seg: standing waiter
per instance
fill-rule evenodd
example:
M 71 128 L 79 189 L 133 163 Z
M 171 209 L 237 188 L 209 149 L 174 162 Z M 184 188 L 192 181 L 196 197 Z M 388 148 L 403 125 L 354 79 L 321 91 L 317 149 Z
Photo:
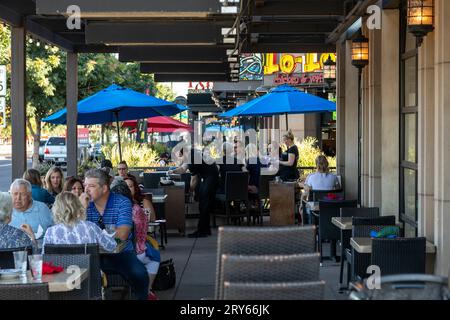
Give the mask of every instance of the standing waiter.
M 200 216 L 197 229 L 196 231 L 187 236 L 193 238 L 206 237 L 211 235 L 210 222 L 210 212 L 212 212 L 214 208 L 216 191 L 218 186 L 219 178 L 219 172 L 217 166 L 214 162 L 206 163 L 200 150 L 191 151 L 191 161 L 170 172 L 172 173 L 178 174 L 185 173 L 188 169 L 192 175 L 191 179 L 190 188 L 191 192 L 196 191 L 198 196 Z

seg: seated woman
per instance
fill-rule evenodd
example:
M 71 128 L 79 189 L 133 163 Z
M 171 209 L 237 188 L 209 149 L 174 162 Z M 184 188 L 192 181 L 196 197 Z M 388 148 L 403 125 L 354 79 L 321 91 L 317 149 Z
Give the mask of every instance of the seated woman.
M 32 199 L 38 201 L 42 202 L 46 204 L 50 207 L 54 202 L 54 196 L 51 195 L 47 190 L 42 187 L 42 182 L 41 177 L 39 171 L 38 171 L 34 169 L 27 169 L 23 175 L 23 179 L 24 179 L 30 182 L 32 187 Z
M 54 197 L 58 194 L 62 192 L 64 175 L 62 169 L 59 167 L 52 167 L 47 173 L 45 179 L 45 187 L 50 194 Z
M 12 210 L 13 206 L 12 197 L 8 193 L 0 192 L 0 249 L 5 249 L 25 247 L 32 247 L 33 244 L 35 244 L 35 239 L 34 234 L 29 226 L 30 225 L 22 225 L 20 230 L 7 224 L 11 221 Z
M 304 185 L 304 191 L 303 198 L 308 197 L 311 190 L 319 190 L 330 191 L 339 189 L 340 187 L 339 181 L 336 175 L 329 173 L 329 165 L 328 161 L 326 157 L 320 154 L 315 160 L 317 172 L 310 174 L 306 179 Z M 311 222 L 311 213 L 309 209 L 310 208 L 306 208 L 306 222 Z
M 149 297 L 155 294 L 150 290 L 153 282 L 156 277 L 159 267 L 159 262 L 151 260 L 146 254 L 148 223 L 148 218 L 140 204 L 143 198 L 140 194 L 140 190 L 136 181 L 131 178 L 126 178 L 125 181 L 116 180 L 111 188 L 111 192 L 120 194 L 126 197 L 133 203 L 132 212 L 132 216 L 134 227 L 135 248 L 137 257 L 144 265 L 147 270 L 149 278 Z M 132 189 L 128 187 L 132 185 Z
M 95 224 L 86 220 L 86 214 L 85 209 L 82 205 L 78 197 L 72 193 L 68 192 L 63 192 L 57 195 L 52 209 L 55 225 L 48 228 L 44 236 L 43 247 L 47 244 L 88 244 L 97 243 L 106 251 L 112 252 L 116 247 L 116 241 L 111 237 L 107 235 Z
M 84 190 L 83 181 L 75 177 L 70 177 L 66 179 L 66 181 L 63 187 L 63 191 L 72 193 L 78 197 L 79 197 L 83 194 Z

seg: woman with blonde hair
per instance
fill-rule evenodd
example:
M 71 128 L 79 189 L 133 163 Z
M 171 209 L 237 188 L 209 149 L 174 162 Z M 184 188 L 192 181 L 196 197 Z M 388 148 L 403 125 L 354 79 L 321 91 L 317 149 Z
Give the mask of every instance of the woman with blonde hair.
M 280 155 L 279 168 L 277 175 L 284 181 L 289 180 L 297 180 L 299 177 L 299 173 L 297 169 L 297 165 L 299 157 L 298 147 L 294 144 L 295 138 L 291 130 L 290 130 L 285 134 L 283 136 L 283 142 L 286 146 L 287 150 Z
M 45 179 L 45 186 L 48 192 L 54 197 L 63 191 L 63 183 L 64 177 L 62 169 L 59 167 L 52 167 L 47 173 Z
M 101 229 L 96 224 L 86 220 L 86 212 L 79 199 L 76 195 L 70 192 L 63 192 L 57 195 L 52 210 L 55 225 L 47 229 L 43 243 L 44 251 L 46 244 L 88 244 L 97 243 L 105 250 L 111 252 L 116 248 L 116 243 L 113 238 L 103 233 Z
M 336 175 L 329 173 L 329 164 L 327 158 L 323 155 L 319 155 L 315 160 L 317 172 L 311 174 L 306 178 L 305 183 L 305 187 L 308 187 L 313 190 L 335 190 L 340 188 L 339 182 Z

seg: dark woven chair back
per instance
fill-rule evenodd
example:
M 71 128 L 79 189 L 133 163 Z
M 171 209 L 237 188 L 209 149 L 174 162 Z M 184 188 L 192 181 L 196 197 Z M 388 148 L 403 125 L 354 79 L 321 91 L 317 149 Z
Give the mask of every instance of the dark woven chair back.
M 398 274 L 406 274 L 410 273 L 421 274 L 425 274 L 426 244 L 426 238 L 423 237 L 419 238 L 407 238 L 385 239 L 372 239 L 372 248 L 371 263 L 380 267 L 381 273 L 382 276 Z
M 220 279 L 222 270 L 221 260 L 222 254 L 245 255 L 285 255 L 315 253 L 315 226 L 301 227 L 296 226 L 282 227 L 236 227 L 226 226 L 224 227 L 219 227 L 218 234 L 218 250 L 216 268 L 216 299 L 219 295 L 221 289 Z
M 148 173 L 144 173 L 144 188 L 156 189 L 160 187 L 160 178 L 166 176 L 166 172 L 152 172 Z
M 341 201 L 319 201 L 319 207 L 320 211 L 319 218 L 319 228 L 320 236 L 321 240 L 340 240 L 340 232 L 338 228 L 333 225 L 331 221 L 333 217 L 340 217 L 340 208 L 352 208 L 357 207 L 357 200 L 345 200 Z
M 360 217 L 353 217 L 352 222 L 353 226 L 352 233 L 352 237 L 370 237 L 371 230 L 378 232 L 384 228 L 388 226 L 395 226 L 395 216 L 383 216 L 381 217 L 370 218 Z
M 340 217 L 355 217 L 374 218 L 379 217 L 379 208 L 373 207 L 375 208 L 341 208 L 340 211 Z
M 296 254 L 294 255 L 270 255 L 256 256 L 234 255 L 222 255 L 222 259 L 223 271 L 220 278 L 221 283 L 228 282 L 264 283 L 265 282 L 298 282 L 319 281 L 319 266 L 320 254 Z M 220 292 L 219 300 L 223 298 L 223 292 Z
M 31 255 L 32 251 L 32 247 L 19 247 L 17 248 L 0 249 L 0 269 L 13 269 L 15 268 L 13 252 L 22 251 L 23 251 L 27 250 L 29 255 Z
M 268 199 L 270 194 L 269 191 L 269 182 L 274 180 L 276 176 L 272 175 L 261 175 L 260 177 L 259 196 L 260 199 Z
M 292 282 L 282 283 L 278 282 L 268 283 L 244 283 L 226 282 L 224 285 L 224 300 L 324 300 L 324 294 L 325 282 L 321 281 L 315 282 Z
M 44 254 L 44 262 L 51 263 L 56 266 L 60 266 L 66 268 L 72 266 L 76 266 L 82 269 L 87 269 L 89 273 L 91 269 L 90 263 L 91 255 L 87 254 L 69 254 L 65 255 L 61 254 Z M 51 293 L 49 297 L 53 300 L 90 300 L 90 277 L 88 276 L 85 280 L 80 283 L 80 289 L 74 289 L 70 291 L 65 292 Z
M 381 289 L 373 290 L 365 289 L 362 293 L 361 298 L 369 300 L 450 300 L 450 290 L 448 284 L 448 279 L 449 278 L 426 274 L 401 274 L 381 277 Z
M 248 181 L 249 177 L 248 172 L 230 171 L 226 173 L 225 186 L 225 192 L 226 200 L 229 201 L 237 200 L 244 201 L 248 200 Z
M 47 254 L 72 255 L 73 254 L 77 255 L 90 254 L 90 268 L 89 272 L 90 282 L 90 299 L 101 299 L 102 296 L 101 289 L 102 291 L 101 278 L 100 260 L 99 253 L 99 244 L 62 245 L 58 245 L 48 244 L 44 248 L 44 253 Z
M 342 189 L 330 190 L 312 190 L 311 188 L 309 195 L 309 201 L 317 202 L 321 200 L 326 200 L 324 201 L 328 200 L 326 199 L 329 194 L 334 194 L 338 195 L 343 196 L 343 191 Z
M 49 292 L 48 283 L 35 283 L 31 284 L 0 284 L 0 300 L 49 300 Z

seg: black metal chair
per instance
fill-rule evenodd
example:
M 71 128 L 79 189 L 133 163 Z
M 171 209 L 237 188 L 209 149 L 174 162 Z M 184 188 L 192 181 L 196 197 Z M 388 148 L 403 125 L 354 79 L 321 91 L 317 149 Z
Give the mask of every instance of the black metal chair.
M 303 216 L 302 218 L 303 224 L 314 224 L 318 227 L 318 222 L 319 220 L 317 215 L 313 219 L 314 214 L 308 215 L 306 208 L 306 202 L 318 202 L 322 200 L 325 201 L 329 201 L 331 200 L 327 200 L 328 195 L 331 194 L 337 194 L 343 197 L 344 199 L 344 192 L 342 189 L 328 190 L 316 190 L 310 189 L 307 199 L 303 201 L 302 206 L 302 210 Z M 308 219 L 305 218 L 308 217 Z
M 247 224 L 251 223 L 250 222 L 249 200 L 248 193 L 248 184 L 249 176 L 248 172 L 236 171 L 230 171 L 226 173 L 225 186 L 225 194 L 216 194 L 216 200 L 224 204 L 225 208 L 225 214 L 221 213 L 213 215 L 213 224 L 216 228 L 216 217 L 222 217 L 226 218 L 228 224 L 230 224 L 231 220 L 238 220 L 240 224 L 241 218 L 247 217 Z M 240 206 L 237 204 L 244 203 L 246 208 L 244 214 L 240 214 Z M 238 212 L 231 213 L 231 202 L 234 202 L 234 209 Z
M 0 269 L 13 269 L 15 268 L 14 257 L 13 252 L 22 251 L 28 251 L 28 255 L 32 255 L 32 248 L 30 247 L 20 247 L 16 248 L 12 248 L 0 249 Z
M 340 213 L 340 218 L 351 217 L 359 217 L 374 218 L 379 217 L 379 208 L 373 207 L 375 208 L 341 208 Z M 345 251 L 350 249 L 350 240 L 352 232 L 351 230 L 341 230 L 341 254 L 340 277 L 340 283 L 342 286 L 343 279 L 344 261 L 346 260 L 346 256 Z M 350 275 L 350 269 L 349 267 L 346 274 Z M 349 275 L 347 278 L 347 286 L 348 284 Z
M 100 264 L 99 245 L 97 244 L 66 244 L 62 245 L 46 244 L 44 247 L 44 253 L 47 254 L 71 255 L 90 254 L 90 267 L 89 271 L 90 283 L 89 281 L 90 287 L 89 289 L 90 293 L 89 299 L 98 300 L 102 300 L 102 280 Z
M 378 232 L 382 229 L 388 226 L 395 226 L 396 221 L 395 216 L 383 216 L 381 217 L 368 218 L 360 217 L 353 217 L 352 220 L 353 229 L 352 230 L 352 237 L 370 237 L 370 231 L 376 231 Z M 367 276 L 366 272 L 367 268 L 370 264 L 370 254 L 356 252 L 352 247 L 351 250 L 345 250 L 346 259 L 347 263 L 351 265 L 350 279 L 349 281 L 356 277 L 363 279 Z
M 50 262 L 56 266 L 61 266 L 65 268 L 72 266 L 76 266 L 82 269 L 87 269 L 89 274 L 91 269 L 90 265 L 91 255 L 89 254 L 45 254 L 43 260 L 48 263 Z M 90 300 L 90 275 L 86 279 L 80 283 L 80 288 L 78 289 L 76 288 L 70 291 L 64 292 L 58 292 L 50 293 L 50 300 Z
M 341 239 L 339 229 L 334 226 L 331 221 L 333 217 L 340 217 L 340 208 L 357 207 L 357 200 L 328 201 L 320 200 L 319 203 L 319 208 L 320 212 L 319 217 L 319 227 L 318 244 L 321 257 L 321 263 L 323 260 L 323 242 L 326 240 L 330 241 L 330 257 L 336 257 L 336 245 L 337 241 Z
M 270 194 L 269 183 L 275 179 L 275 175 L 261 175 L 260 178 L 259 183 L 258 194 L 259 216 L 256 216 L 257 221 L 261 226 L 263 223 L 263 218 L 265 211 L 267 212 L 270 210 L 265 210 L 267 206 L 268 199 L 270 198 Z
M 417 238 L 407 238 L 385 239 L 372 239 L 372 247 L 371 264 L 379 266 L 382 276 L 398 274 L 425 274 L 426 258 L 426 238 L 422 237 Z
M 166 176 L 166 172 L 151 172 L 149 173 L 144 173 L 144 188 L 148 189 L 156 189 L 160 187 L 160 178 Z
M 187 217 L 189 214 L 189 203 L 190 205 L 193 201 L 192 193 L 190 191 L 191 173 L 184 173 L 180 175 L 180 178 L 181 182 L 184 182 L 185 190 L 184 192 L 185 196 L 185 213 Z
M 34 283 L 30 284 L 0 284 L 0 300 L 49 300 L 49 290 L 48 283 Z

